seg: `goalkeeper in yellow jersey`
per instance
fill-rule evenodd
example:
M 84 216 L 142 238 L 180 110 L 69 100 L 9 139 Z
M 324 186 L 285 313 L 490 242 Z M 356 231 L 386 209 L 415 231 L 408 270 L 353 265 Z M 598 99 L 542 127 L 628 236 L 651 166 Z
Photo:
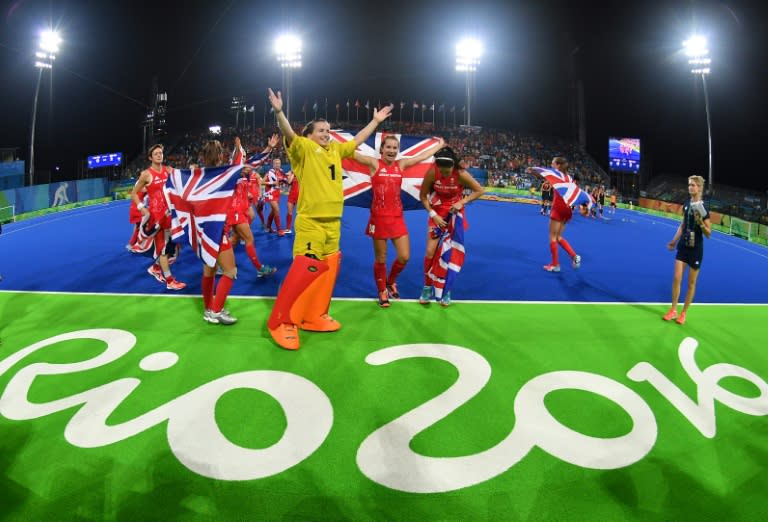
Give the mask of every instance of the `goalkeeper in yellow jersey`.
M 356 147 L 364 142 L 391 113 L 391 106 L 374 111 L 373 118 L 350 142 L 342 143 L 331 140 L 329 123 L 323 119 L 315 119 L 308 123 L 298 137 L 282 110 L 283 102 L 280 92 L 275 93 L 269 88 L 268 98 L 276 115 L 278 126 L 282 134 L 292 170 L 301 187 L 296 209 L 295 234 L 292 264 L 282 284 L 268 322 L 268 328 L 272 337 L 283 349 L 296 350 L 300 347 L 298 329 L 331 333 L 341 328 L 341 324 L 328 314 L 332 294 L 338 272 L 341 256 L 339 245 L 343 206 L 342 159 L 353 157 Z

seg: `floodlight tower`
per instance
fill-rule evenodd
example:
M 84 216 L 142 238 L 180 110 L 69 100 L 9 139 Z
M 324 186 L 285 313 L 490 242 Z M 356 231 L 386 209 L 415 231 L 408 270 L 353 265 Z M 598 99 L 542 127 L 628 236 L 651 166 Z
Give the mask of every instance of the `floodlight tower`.
M 475 87 L 475 74 L 480 61 L 483 51 L 482 43 L 476 39 L 466 38 L 458 42 L 456 46 L 456 64 L 455 71 L 466 73 L 466 108 L 467 126 L 471 125 L 471 107 L 472 97 Z
M 701 36 L 694 35 L 682 43 L 686 54 L 689 58 L 688 62 L 691 67 L 691 73 L 701 77 L 703 88 L 706 115 L 708 138 L 708 177 L 709 189 L 712 193 L 714 189 L 713 180 L 712 146 L 711 122 L 706 77 L 710 74 L 711 60 L 708 56 L 707 39 Z
M 61 42 L 60 36 L 55 32 L 51 30 L 46 30 L 41 33 L 38 48 L 35 54 L 36 58 L 35 67 L 39 69 L 39 73 L 34 97 L 31 123 L 30 140 L 29 175 L 29 180 L 30 186 L 34 184 L 34 144 L 35 136 L 36 116 L 39 92 L 42 76 L 44 70 L 52 70 L 53 64 L 59 51 L 59 46 Z
M 290 121 L 291 94 L 292 88 L 292 78 L 293 70 L 302 67 L 302 41 L 295 35 L 288 34 L 279 37 L 275 43 L 275 50 L 277 58 L 282 70 L 282 87 L 284 104 L 283 108 L 286 118 Z

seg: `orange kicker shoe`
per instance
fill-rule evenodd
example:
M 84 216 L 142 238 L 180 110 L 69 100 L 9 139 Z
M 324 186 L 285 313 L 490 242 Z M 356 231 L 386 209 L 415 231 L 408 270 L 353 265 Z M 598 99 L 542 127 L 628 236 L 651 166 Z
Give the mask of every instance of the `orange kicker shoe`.
M 686 312 L 681 312 L 676 321 L 678 324 L 682 325 L 685 323 L 686 319 Z
M 281 323 L 276 329 L 268 329 L 273 339 L 281 348 L 294 351 L 299 349 L 300 346 L 298 332 L 296 325 L 289 323 Z
M 299 327 L 303 330 L 317 332 L 331 332 L 338 331 L 342 325 L 336 320 L 326 313 L 313 320 L 303 320 Z

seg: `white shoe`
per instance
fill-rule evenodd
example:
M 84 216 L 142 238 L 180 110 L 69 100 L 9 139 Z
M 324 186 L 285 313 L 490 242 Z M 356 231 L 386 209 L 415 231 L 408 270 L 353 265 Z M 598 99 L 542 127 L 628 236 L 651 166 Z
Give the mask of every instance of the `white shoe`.
M 209 311 L 209 317 L 214 320 L 205 319 L 214 324 L 231 325 L 237 323 L 237 318 L 231 316 L 227 310 L 223 309 L 219 312 Z

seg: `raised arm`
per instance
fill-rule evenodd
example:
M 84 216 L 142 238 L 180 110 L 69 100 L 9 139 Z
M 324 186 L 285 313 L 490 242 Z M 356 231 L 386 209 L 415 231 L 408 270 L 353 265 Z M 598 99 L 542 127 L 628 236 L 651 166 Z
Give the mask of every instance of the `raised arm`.
M 405 158 L 402 159 L 398 162 L 401 170 L 404 170 L 427 159 L 433 155 L 439 150 L 445 147 L 445 140 L 441 137 L 438 142 L 438 143 L 422 152 L 416 156 Z
M 385 107 L 380 110 L 374 109 L 373 118 L 369 124 L 357 133 L 354 138 L 355 143 L 359 146 L 368 139 L 375 130 L 377 126 L 391 115 L 392 105 Z
M 364 155 L 355 150 L 354 157 L 355 161 L 368 166 L 370 170 L 371 177 L 378 169 L 378 161 L 374 158 L 370 156 Z
M 270 87 L 268 90 L 268 99 L 275 113 L 278 125 L 279 128 L 285 139 L 287 145 L 291 144 L 296 135 L 291 126 L 290 123 L 284 113 L 282 112 L 283 102 L 280 91 L 275 94 Z

